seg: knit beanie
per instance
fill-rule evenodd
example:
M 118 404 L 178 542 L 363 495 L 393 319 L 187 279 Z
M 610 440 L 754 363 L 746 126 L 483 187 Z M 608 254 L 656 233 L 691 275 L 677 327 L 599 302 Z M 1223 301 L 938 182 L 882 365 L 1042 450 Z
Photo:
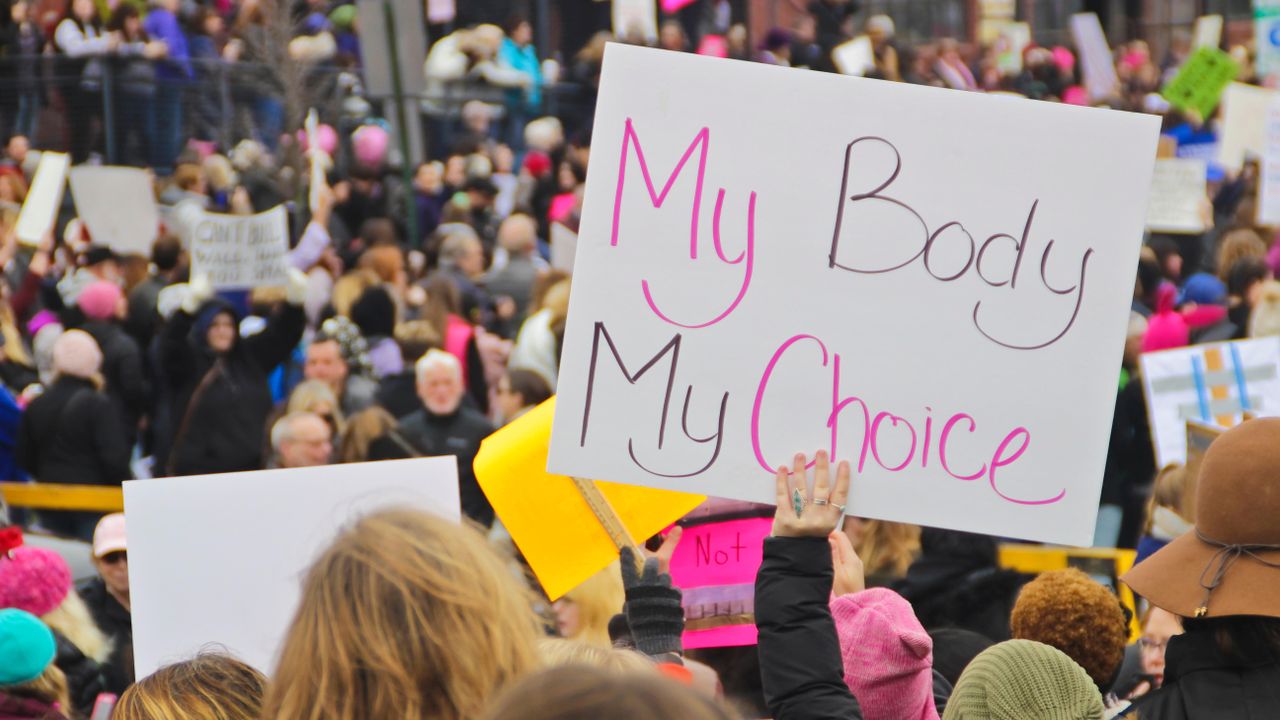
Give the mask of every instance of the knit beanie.
M 1085 671 L 1060 650 L 1034 641 L 1014 639 L 997 644 L 980 654 L 969 664 L 948 700 L 942 720 L 1101 720 L 1105 714 L 1101 695 Z
M 846 684 L 857 699 L 866 720 L 937 720 L 938 716 L 932 690 L 932 640 L 916 617 L 910 604 L 894 591 L 884 588 L 871 589 L 831 598 L 830 607 L 840 642 Z
M 1227 287 L 1217 276 L 1207 273 L 1200 272 L 1192 275 L 1185 282 L 1177 300 L 1178 305 L 1193 303 L 1201 305 L 1211 304 L 1222 305 L 1227 302 Z
M 38 679 L 53 661 L 56 654 L 56 643 L 52 631 L 36 617 L 24 611 L 12 608 L 0 610 L 0 688 L 22 685 Z
M 0 529 L 0 608 L 16 608 L 40 617 L 59 607 L 71 590 L 72 580 L 70 569 L 60 555 L 50 550 L 22 545 L 21 533 L 15 528 Z
M 1149 318 L 1147 331 L 1142 344 L 1142 353 L 1182 347 L 1189 343 L 1189 330 L 1186 322 L 1181 315 L 1174 311 L 1173 307 L 1176 291 L 1172 285 L 1163 283 L 1157 292 L 1157 311 Z
M 1012 638 L 1032 640 L 1053 646 L 1065 653 L 1084 668 L 1100 689 L 1110 687 L 1123 658 L 1128 636 L 1127 620 L 1116 595 L 1078 569 L 1068 568 L 1043 573 L 1022 588 L 1009 619 Z
M 87 318 L 94 320 L 105 320 L 113 316 L 123 295 L 121 288 L 113 282 L 99 281 L 88 286 L 81 292 L 78 301 L 78 306 Z
M 52 351 L 53 367 L 54 371 L 61 374 L 82 379 L 90 379 L 99 373 L 103 359 L 102 353 L 93 337 L 83 330 L 73 329 L 62 333 L 54 343 Z

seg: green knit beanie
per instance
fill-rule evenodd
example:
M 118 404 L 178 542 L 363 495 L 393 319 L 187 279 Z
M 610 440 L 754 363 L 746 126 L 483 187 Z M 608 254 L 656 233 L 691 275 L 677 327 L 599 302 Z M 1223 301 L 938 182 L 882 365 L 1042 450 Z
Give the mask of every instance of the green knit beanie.
M 1053 647 L 1031 640 L 1010 640 L 992 646 L 974 658 L 961 675 L 946 706 L 943 720 L 1100 720 L 1105 713 L 1102 698 L 1088 674 L 1067 655 Z

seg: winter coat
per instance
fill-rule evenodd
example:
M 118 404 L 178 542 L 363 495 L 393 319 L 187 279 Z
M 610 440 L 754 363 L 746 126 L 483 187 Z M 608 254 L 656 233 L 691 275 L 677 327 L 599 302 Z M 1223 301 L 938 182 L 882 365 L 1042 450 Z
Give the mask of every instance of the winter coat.
M 0 720 L 67 720 L 67 716 L 55 708 L 52 704 L 33 699 L 15 696 L 0 690 Z
M 399 434 L 410 443 L 424 456 L 456 455 L 458 464 L 458 476 L 461 506 L 464 515 L 487 527 L 493 525 L 494 511 L 479 486 L 472 466 L 482 440 L 496 429 L 482 414 L 464 405 L 459 407 L 453 414 L 445 416 L 431 414 L 426 408 L 421 408 L 403 419 L 399 427 Z M 405 458 L 407 454 L 392 438 L 382 437 L 370 445 L 370 460 Z
M 104 390 L 110 400 L 122 429 L 127 444 L 131 446 L 136 436 L 138 424 L 148 405 L 149 389 L 141 351 L 133 338 L 118 324 L 98 321 L 88 321 L 81 328 L 94 337 L 103 354 L 102 375 L 106 382 Z
M 71 702 L 77 712 L 83 715 L 88 716 L 98 695 L 107 689 L 101 666 L 93 659 L 86 656 L 74 643 L 55 631 L 56 649 L 55 664 L 66 676 Z
M 286 360 L 300 340 L 306 323 L 303 308 L 288 303 L 275 313 L 263 331 L 244 339 L 237 335 L 231 350 L 219 357 L 206 345 L 207 329 L 217 315 L 229 311 L 239 324 L 237 314 L 224 302 L 213 300 L 194 317 L 179 310 L 162 333 L 163 362 L 172 394 L 174 431 L 168 466 L 173 474 L 183 475 L 257 470 L 263 468 L 262 441 L 273 405 L 268 378 L 273 368 Z
M 133 682 L 133 637 L 130 611 L 124 608 L 108 590 L 102 578 L 96 577 L 79 588 L 78 593 L 88 608 L 100 630 L 112 640 L 113 646 L 111 655 L 102 667 L 106 691 L 119 695 Z
M 1143 720 L 1262 720 L 1280 717 L 1280 659 L 1261 637 L 1236 638 L 1237 658 L 1226 657 L 1218 645 L 1214 633 L 1188 627 L 1184 634 L 1170 638 L 1165 657 L 1165 680 L 1160 689 L 1136 701 L 1133 710 L 1126 717 L 1137 717 Z
M 118 420 L 114 414 L 110 399 L 87 380 L 63 375 L 45 393 L 33 400 L 22 416 L 15 451 L 18 464 L 40 482 L 103 485 L 117 484 L 130 477 L 129 461 L 131 448 L 127 445 Z
M 771 537 L 764 540 L 763 559 L 755 582 L 755 611 L 763 693 L 768 708 L 774 720 L 862 720 L 862 710 L 843 679 L 843 662 L 838 637 L 828 604 L 833 578 L 831 555 L 826 538 L 791 538 Z

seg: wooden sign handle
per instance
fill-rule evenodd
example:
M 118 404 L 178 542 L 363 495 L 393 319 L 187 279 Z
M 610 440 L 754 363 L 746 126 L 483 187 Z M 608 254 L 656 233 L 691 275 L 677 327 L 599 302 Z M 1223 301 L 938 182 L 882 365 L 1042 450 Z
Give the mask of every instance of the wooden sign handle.
M 638 569 L 642 569 L 646 555 L 642 548 L 633 540 L 617 514 L 592 480 L 574 477 L 572 479 L 576 490 L 583 498 L 592 512 L 617 548 L 620 550 L 625 547 L 632 548 Z

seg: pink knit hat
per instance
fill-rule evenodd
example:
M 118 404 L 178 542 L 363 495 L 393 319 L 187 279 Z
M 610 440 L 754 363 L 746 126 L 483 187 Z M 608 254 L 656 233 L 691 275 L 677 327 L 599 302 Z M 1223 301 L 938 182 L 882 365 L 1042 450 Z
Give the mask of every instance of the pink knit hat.
M 50 550 L 26 546 L 20 546 L 0 556 L 0 608 L 16 608 L 30 613 L 38 617 L 43 616 L 60 606 L 71 590 L 72 578 L 69 567 L 60 555 Z
M 1148 328 L 1143 340 L 1141 349 L 1144 353 L 1181 347 L 1189 344 L 1189 330 L 1186 320 L 1173 309 L 1176 290 L 1170 283 L 1164 283 L 1157 289 L 1157 311 L 1148 320 Z
M 113 282 L 99 281 L 88 286 L 82 291 L 77 300 L 77 304 L 86 317 L 93 320 L 105 320 L 113 316 L 123 295 L 121 288 Z
M 860 592 L 832 598 L 830 605 L 842 651 L 845 681 L 861 706 L 865 720 L 939 720 L 933 694 L 932 659 L 932 640 L 915 616 L 910 603 L 893 591 L 885 588 L 873 588 Z

